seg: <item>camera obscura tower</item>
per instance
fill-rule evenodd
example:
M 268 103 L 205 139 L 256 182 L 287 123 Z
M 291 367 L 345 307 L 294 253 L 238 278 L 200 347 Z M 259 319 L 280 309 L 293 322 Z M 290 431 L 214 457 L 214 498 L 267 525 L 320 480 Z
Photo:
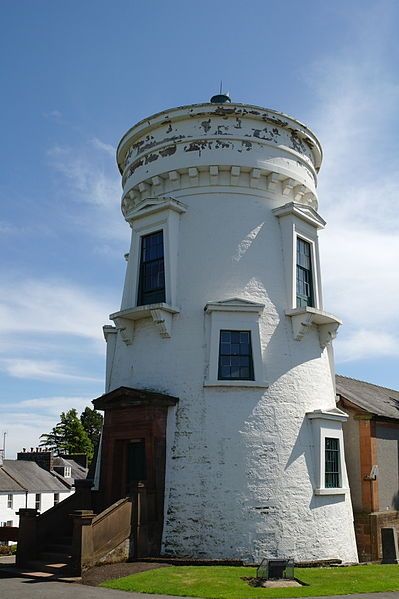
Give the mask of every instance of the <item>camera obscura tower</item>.
M 170 109 L 140 121 L 128 131 L 119 144 L 117 157 L 123 185 L 122 212 L 132 231 L 121 309 L 110 316 L 115 326 L 104 326 L 107 348 L 106 393 L 94 403 L 106 412 L 99 472 L 100 487 L 110 503 L 131 492 L 138 507 L 137 555 L 174 555 L 201 558 L 236 558 L 252 562 L 283 555 L 300 560 L 339 558 L 345 561 L 357 561 L 351 504 L 343 452 L 342 424 L 347 416 L 336 408 L 331 343 L 341 322 L 323 307 L 318 232 L 326 224 L 318 212 L 316 185 L 323 152 L 315 135 L 297 120 L 272 110 L 228 101 L 222 94 L 210 102 Z

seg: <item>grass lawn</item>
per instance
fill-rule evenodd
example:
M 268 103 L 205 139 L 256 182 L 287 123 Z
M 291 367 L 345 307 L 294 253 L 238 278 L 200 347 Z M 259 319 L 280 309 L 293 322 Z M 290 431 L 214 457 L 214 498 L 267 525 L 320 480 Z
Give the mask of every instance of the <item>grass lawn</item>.
M 120 590 L 159 594 L 198 597 L 213 599 L 254 599 L 264 597 L 282 598 L 345 594 L 386 591 L 399 591 L 399 565 L 364 565 L 336 568 L 317 568 L 295 569 L 295 577 L 310 586 L 267 589 L 251 587 L 242 577 L 256 577 L 256 569 L 251 567 L 199 566 L 174 566 L 152 570 L 104 582 L 101 586 Z

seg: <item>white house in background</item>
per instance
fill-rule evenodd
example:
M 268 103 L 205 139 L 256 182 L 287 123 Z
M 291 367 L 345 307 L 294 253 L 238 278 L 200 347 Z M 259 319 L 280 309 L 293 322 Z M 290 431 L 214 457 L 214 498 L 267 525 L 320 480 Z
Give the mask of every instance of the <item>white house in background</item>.
M 87 457 L 82 454 L 71 456 L 54 456 L 52 452 L 42 449 L 31 449 L 31 451 L 18 452 L 17 460 L 2 459 L 0 455 L 0 526 L 18 526 L 19 520 L 18 512 L 20 508 L 36 508 L 41 514 L 70 495 L 75 491 L 75 480 L 87 478 Z
M 41 514 L 61 501 L 74 492 L 73 487 L 61 478 L 45 470 L 34 462 L 5 459 L 0 467 L 0 526 L 18 526 L 19 520 L 18 512 L 20 508 L 36 508 Z
M 322 155 L 319 141 L 308 128 L 296 120 L 273 110 L 232 102 L 221 94 L 207 103 L 173 108 L 142 120 L 127 132 L 118 146 L 117 157 L 123 185 L 122 210 L 132 234 L 121 308 L 110 316 L 115 325 L 104 327 L 107 349 L 106 393 L 94 401 L 95 408 L 106 411 L 97 483 L 110 504 L 130 492 L 139 496 L 141 520 L 137 533 L 137 556 L 162 554 L 214 559 L 227 558 L 258 562 L 265 557 L 289 556 L 297 560 L 338 559 L 357 562 L 352 510 L 344 458 L 342 424 L 348 418 L 335 404 L 334 364 L 331 344 L 341 321 L 324 310 L 322 292 L 318 232 L 326 223 L 318 213 L 316 186 Z

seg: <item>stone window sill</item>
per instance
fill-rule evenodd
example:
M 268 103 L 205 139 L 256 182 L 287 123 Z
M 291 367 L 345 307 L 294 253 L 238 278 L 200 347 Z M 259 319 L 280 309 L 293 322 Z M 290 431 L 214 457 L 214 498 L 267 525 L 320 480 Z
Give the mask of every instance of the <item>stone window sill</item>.
M 134 325 L 135 321 L 146 318 L 152 318 L 154 323 L 159 330 L 161 337 L 166 338 L 170 338 L 172 333 L 172 325 L 173 315 L 180 313 L 179 309 L 164 302 L 134 307 L 119 311 L 110 315 L 110 319 L 114 321 L 115 325 L 123 340 L 128 346 L 132 343 L 134 335 Z
M 342 321 L 333 315 L 316 308 L 309 307 L 286 310 L 285 314 L 291 318 L 294 339 L 298 341 L 302 340 L 304 336 L 312 326 L 316 326 L 319 333 L 320 346 L 324 349 L 336 336 L 339 327 L 342 323 Z
M 350 492 L 348 488 L 318 488 L 314 490 L 314 494 L 317 495 L 321 496 L 328 495 L 343 495 Z
M 203 385 L 205 387 L 243 387 L 264 388 L 269 388 L 269 383 L 265 381 L 259 381 L 261 382 L 249 380 L 218 380 L 216 381 L 205 381 Z

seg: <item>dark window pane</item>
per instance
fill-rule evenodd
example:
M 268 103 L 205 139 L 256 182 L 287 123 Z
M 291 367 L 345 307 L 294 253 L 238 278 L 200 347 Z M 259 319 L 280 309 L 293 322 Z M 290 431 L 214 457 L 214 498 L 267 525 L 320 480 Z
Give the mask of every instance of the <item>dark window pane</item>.
M 240 370 L 238 366 L 232 366 L 231 369 L 231 377 L 229 378 L 236 379 L 240 379 Z
M 222 342 L 220 345 L 220 349 L 221 355 L 229 355 L 231 354 L 230 347 L 231 349 L 231 344 Z
M 223 379 L 227 379 L 231 378 L 230 373 L 230 366 L 222 366 L 221 370 L 221 374 Z
M 231 361 L 231 365 L 234 366 L 239 366 L 240 364 L 240 357 L 238 356 L 232 355 L 230 359 Z
M 297 253 L 296 276 L 297 307 L 314 306 L 313 289 L 313 281 L 311 257 L 311 250 L 310 243 L 298 237 L 297 240 Z
M 337 488 L 341 486 L 340 475 L 340 467 L 339 444 L 339 439 L 335 438 L 325 438 L 325 488 Z
M 248 342 L 246 342 L 240 344 L 240 354 L 243 355 L 249 355 L 250 351 Z
M 141 251 L 139 280 L 138 305 L 144 305 L 152 303 L 165 302 L 165 285 L 164 262 L 163 235 L 163 231 L 159 231 L 142 237 L 141 242 Z
M 250 331 L 220 331 L 219 358 L 219 367 L 218 378 L 221 380 L 254 380 L 254 374 Z

